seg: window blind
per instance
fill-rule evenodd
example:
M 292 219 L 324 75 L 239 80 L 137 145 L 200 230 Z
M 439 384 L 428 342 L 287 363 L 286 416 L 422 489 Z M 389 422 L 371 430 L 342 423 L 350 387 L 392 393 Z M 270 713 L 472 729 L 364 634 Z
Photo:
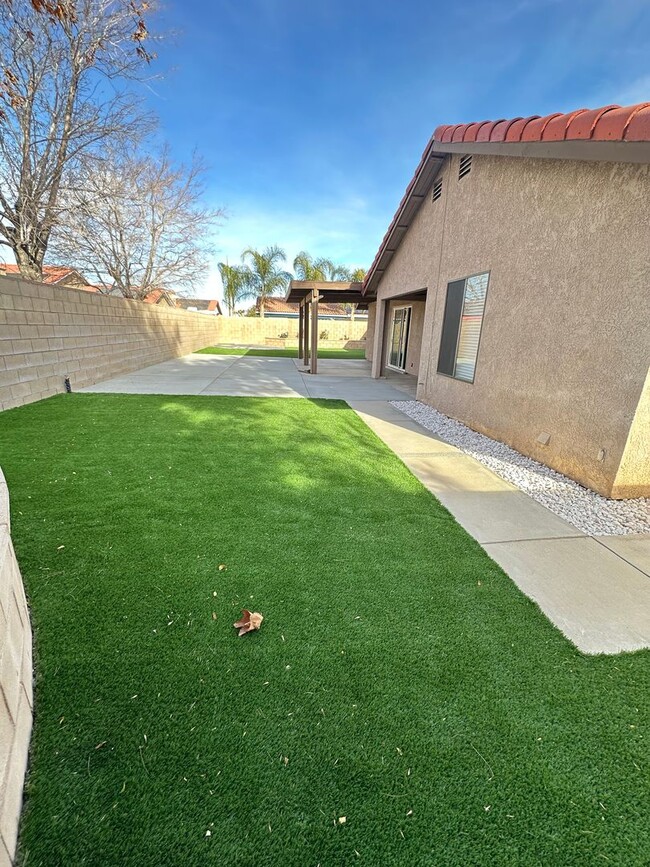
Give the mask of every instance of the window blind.
M 439 373 L 472 383 L 474 378 L 489 278 L 489 274 L 486 273 L 448 283 L 437 369 Z
M 473 382 L 477 357 L 488 282 L 488 274 L 484 274 L 468 278 L 465 284 L 465 292 L 461 317 L 456 358 L 455 377 L 464 381 Z

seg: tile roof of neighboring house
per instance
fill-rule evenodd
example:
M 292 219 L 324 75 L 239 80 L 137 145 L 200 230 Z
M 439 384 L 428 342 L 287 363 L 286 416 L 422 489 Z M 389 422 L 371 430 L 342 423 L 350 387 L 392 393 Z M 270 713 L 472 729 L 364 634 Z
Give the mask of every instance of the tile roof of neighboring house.
M 82 277 L 75 269 L 57 266 L 43 266 L 43 279 L 45 283 L 62 283 L 71 277 Z
M 176 306 L 184 309 L 193 308 L 209 312 L 213 312 L 216 311 L 218 315 L 222 315 L 222 311 L 220 303 L 217 299 L 204 299 L 196 298 L 178 297 L 176 300 Z
M 48 284 L 70 287 L 90 292 L 99 292 L 98 287 L 88 283 L 83 275 L 75 269 L 69 267 L 44 265 L 42 270 L 43 272 L 43 283 Z M 20 272 L 18 265 L 0 263 L 0 274 L 14 275 L 19 276 Z
M 363 295 L 374 289 L 418 210 L 420 204 L 448 152 L 473 152 L 509 155 L 557 157 L 580 159 L 594 157 L 614 161 L 650 162 L 650 101 L 629 106 L 610 105 L 596 109 L 580 109 L 567 113 L 555 113 L 542 117 L 535 115 L 527 117 L 438 126 L 431 137 L 365 278 L 362 288 Z
M 537 115 L 490 121 L 438 126 L 432 135 L 435 141 L 443 143 L 476 142 L 533 142 L 546 141 L 550 142 L 582 140 L 605 141 L 650 142 L 650 101 L 630 106 L 609 105 L 598 109 L 580 109 L 567 113 L 556 113 L 541 117 Z
M 166 303 L 172 307 L 176 306 L 176 294 L 173 290 L 169 290 L 160 288 L 156 288 L 149 291 L 143 299 L 144 303 L 153 304 L 157 304 Z

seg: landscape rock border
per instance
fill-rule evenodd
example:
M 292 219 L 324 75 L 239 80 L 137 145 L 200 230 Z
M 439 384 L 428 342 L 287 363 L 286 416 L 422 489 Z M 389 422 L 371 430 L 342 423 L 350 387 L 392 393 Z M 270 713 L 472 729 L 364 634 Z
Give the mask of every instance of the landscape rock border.
M 619 500 L 605 498 L 550 468 L 518 452 L 505 444 L 472 430 L 463 424 L 418 401 L 390 401 L 393 406 L 434 434 L 486 466 L 496 474 L 512 484 L 580 531 L 592 536 L 637 534 L 650 533 L 650 498 Z

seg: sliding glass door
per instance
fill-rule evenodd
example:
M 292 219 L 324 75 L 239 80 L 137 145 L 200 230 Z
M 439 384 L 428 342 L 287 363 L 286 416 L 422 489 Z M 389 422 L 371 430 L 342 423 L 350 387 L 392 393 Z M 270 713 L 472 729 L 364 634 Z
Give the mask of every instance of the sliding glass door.
M 394 369 L 405 371 L 406 367 L 406 357 L 411 315 L 411 307 L 400 307 L 394 309 L 391 325 L 387 362 L 388 366 Z

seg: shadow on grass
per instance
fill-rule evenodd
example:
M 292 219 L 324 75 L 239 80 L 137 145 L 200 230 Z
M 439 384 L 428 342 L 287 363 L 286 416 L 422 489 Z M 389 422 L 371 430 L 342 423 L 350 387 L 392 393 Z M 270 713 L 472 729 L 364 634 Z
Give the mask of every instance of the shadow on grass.
M 0 414 L 1 457 L 12 497 L 14 540 L 29 595 L 37 646 L 36 722 L 20 849 L 29 864 L 177 865 L 356 863 L 355 850 L 371 864 L 528 864 L 645 863 L 648 846 L 643 718 L 647 710 L 648 652 L 613 658 L 582 657 L 342 401 L 81 394 L 58 397 Z M 245 606 L 266 615 L 261 632 L 238 640 L 231 625 Z

